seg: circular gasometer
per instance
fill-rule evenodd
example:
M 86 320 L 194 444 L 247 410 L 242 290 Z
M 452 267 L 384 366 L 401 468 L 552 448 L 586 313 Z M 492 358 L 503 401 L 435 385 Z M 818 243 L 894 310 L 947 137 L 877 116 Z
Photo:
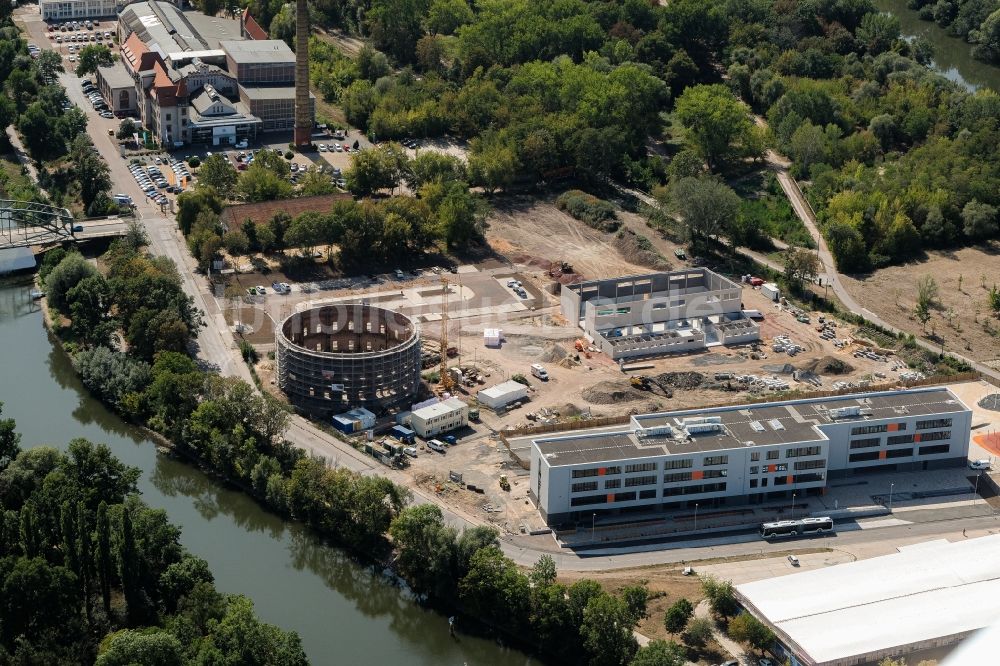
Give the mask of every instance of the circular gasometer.
M 351 303 L 325 305 L 294 313 L 283 321 L 276 331 L 276 373 L 279 387 L 296 407 L 308 413 L 327 416 L 356 407 L 364 407 L 374 411 L 390 406 L 407 402 L 416 396 L 420 384 L 421 354 L 419 330 L 413 321 L 401 313 L 368 305 Z

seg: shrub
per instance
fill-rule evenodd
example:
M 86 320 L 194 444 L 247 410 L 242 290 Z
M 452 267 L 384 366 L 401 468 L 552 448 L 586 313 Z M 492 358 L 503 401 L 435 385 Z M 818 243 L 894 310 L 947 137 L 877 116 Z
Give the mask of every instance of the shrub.
M 522 374 L 514 374 L 510 379 L 514 381 L 522 384 L 526 386 L 530 385 L 526 377 Z
M 293 159 L 294 155 L 294 153 L 290 150 L 285 152 L 284 157 L 289 160 Z
M 195 168 L 199 167 L 201 163 L 200 157 L 193 156 L 188 159 L 188 163 L 190 167 Z
M 601 231 L 610 232 L 617 231 L 620 226 L 620 222 L 617 218 L 614 207 L 609 203 L 579 190 L 569 190 L 558 197 L 557 202 L 558 208 L 591 227 Z

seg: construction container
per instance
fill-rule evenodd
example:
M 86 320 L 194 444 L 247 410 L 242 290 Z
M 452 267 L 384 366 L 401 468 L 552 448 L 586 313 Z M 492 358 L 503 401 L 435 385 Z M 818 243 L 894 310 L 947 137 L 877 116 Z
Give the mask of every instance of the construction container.
M 776 302 L 780 300 L 780 291 L 778 287 L 775 283 L 764 283 L 760 285 L 760 292 L 770 300 Z

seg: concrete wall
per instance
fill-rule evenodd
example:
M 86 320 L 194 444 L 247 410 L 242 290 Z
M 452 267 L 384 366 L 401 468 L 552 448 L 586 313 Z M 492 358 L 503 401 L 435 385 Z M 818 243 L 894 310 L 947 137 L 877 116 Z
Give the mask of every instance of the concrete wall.
M 705 344 L 705 334 L 697 330 L 693 330 L 671 335 L 661 333 L 644 336 L 611 337 L 597 336 L 595 342 L 604 353 L 614 360 L 687 352 L 703 348 Z

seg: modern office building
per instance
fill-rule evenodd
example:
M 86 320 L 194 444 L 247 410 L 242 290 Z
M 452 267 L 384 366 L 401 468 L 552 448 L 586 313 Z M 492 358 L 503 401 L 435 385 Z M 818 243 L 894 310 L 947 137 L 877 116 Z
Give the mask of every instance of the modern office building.
M 794 666 L 851 666 L 878 663 L 881 659 L 906 657 L 908 663 L 917 664 L 921 651 L 933 650 L 932 657 L 940 660 L 943 650 L 1000 618 L 1000 534 L 948 543 L 945 539 L 901 547 L 897 553 L 739 585 L 735 588 L 738 601 L 751 613 L 771 628 L 778 639 L 773 651 Z M 997 663 L 994 643 L 992 652 L 979 660 L 955 660 L 954 666 Z
M 112 17 L 117 14 L 117 0 L 39 0 L 39 7 L 41 18 L 46 21 L 65 21 Z
M 561 287 L 561 312 L 570 322 L 577 322 L 589 339 L 614 360 L 698 350 L 708 346 L 746 343 L 759 340 L 759 326 L 742 313 L 741 286 L 705 268 L 695 268 L 672 272 L 663 272 L 583 282 Z
M 134 113 L 160 143 L 169 146 L 197 143 L 224 146 L 254 140 L 260 132 L 291 129 L 294 123 L 295 56 L 284 41 L 268 39 L 245 12 L 239 20 L 206 16 L 196 11 L 182 11 L 171 3 L 158 0 L 149 0 L 128 5 L 120 14 L 118 28 L 122 59 L 98 74 L 98 85 L 102 91 L 107 88 L 108 102 L 120 115 L 131 110 L 122 91 L 122 82 L 127 79 L 134 85 Z
M 680 509 L 699 503 L 702 507 L 733 503 L 758 503 L 787 496 L 823 493 L 830 478 L 883 470 L 921 470 L 967 463 L 972 412 L 947 388 L 936 387 L 639 415 L 619 429 L 580 430 L 536 438 L 530 447 L 530 491 L 544 519 L 551 524 L 567 523 L 597 514 Z

